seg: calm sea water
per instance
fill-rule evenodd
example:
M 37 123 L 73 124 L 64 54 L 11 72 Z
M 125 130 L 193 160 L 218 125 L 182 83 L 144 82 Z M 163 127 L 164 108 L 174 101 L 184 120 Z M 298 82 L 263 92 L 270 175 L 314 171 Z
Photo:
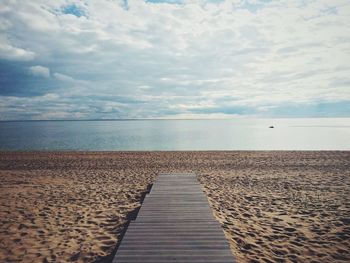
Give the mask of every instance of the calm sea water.
M 350 150 L 350 118 L 329 118 L 325 119 L 245 119 L 223 120 L 159 120 L 115 121 L 40 121 L 18 122 L 0 122 L 0 150 L 102 150 L 106 151 L 133 150 Z M 274 125 L 273 129 L 268 126 Z

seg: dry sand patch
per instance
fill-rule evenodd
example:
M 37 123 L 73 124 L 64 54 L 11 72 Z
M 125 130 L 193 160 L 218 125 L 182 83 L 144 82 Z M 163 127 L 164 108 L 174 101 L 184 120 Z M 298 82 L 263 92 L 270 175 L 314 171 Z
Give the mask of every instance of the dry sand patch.
M 92 153 L 0 153 L 0 262 L 104 262 L 112 252 L 124 228 L 128 215 L 140 205 L 139 200 L 149 184 L 153 182 L 159 172 L 196 172 L 207 193 L 215 215 L 221 223 L 228 239 L 233 253 L 239 262 L 349 262 L 350 219 L 350 152 L 130 152 L 110 153 L 106 152 Z

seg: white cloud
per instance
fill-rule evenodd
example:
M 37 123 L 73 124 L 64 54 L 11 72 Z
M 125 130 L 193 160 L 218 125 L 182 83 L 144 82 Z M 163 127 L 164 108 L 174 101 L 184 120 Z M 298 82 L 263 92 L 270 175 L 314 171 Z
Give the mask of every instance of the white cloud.
M 80 109 L 76 99 L 81 94 L 87 96 L 85 103 L 93 106 L 88 110 L 84 108 L 84 112 L 95 117 L 99 110 L 103 111 L 102 105 L 123 104 L 129 107 L 118 107 L 118 116 L 131 117 L 155 117 L 175 115 L 192 116 L 194 109 L 253 107 L 259 112 L 266 112 L 279 106 L 291 103 L 341 102 L 350 100 L 350 70 L 348 66 L 350 59 L 350 2 L 341 0 L 333 1 L 245 1 L 227 0 L 216 3 L 212 1 L 184 1 L 180 4 L 150 3 L 140 0 L 130 0 L 126 8 L 124 1 L 70 1 L 66 0 L 52 1 L 37 0 L 23 2 L 5 1 L 0 5 L 1 21 L 0 58 L 11 60 L 33 60 L 33 64 L 46 65 L 50 68 L 35 65 L 31 73 L 49 78 L 51 68 L 53 78 L 48 79 L 47 85 L 51 87 L 51 81 L 59 82 L 60 95 Z M 62 13 L 62 8 L 74 2 L 77 8 L 83 8 L 83 16 Z M 104 110 L 110 114 L 117 109 L 111 106 Z
M 59 73 L 56 72 L 55 74 L 54 72 L 53 76 L 57 79 L 61 81 L 64 81 L 71 82 L 75 80 L 71 77 L 67 75 Z
M 24 49 L 22 48 L 16 47 L 7 42 L 5 38 L 0 36 L 0 59 L 10 60 L 17 61 L 29 61 L 34 59 L 35 55 L 35 53 L 29 50 Z
M 51 77 L 50 76 L 50 72 L 49 68 L 38 65 L 36 66 L 31 66 L 29 69 L 30 73 L 35 76 L 47 78 Z

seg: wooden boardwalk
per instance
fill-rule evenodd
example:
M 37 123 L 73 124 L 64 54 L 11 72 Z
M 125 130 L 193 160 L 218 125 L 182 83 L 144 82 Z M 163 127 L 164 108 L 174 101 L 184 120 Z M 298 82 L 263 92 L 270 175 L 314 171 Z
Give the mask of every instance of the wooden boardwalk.
M 156 182 L 153 186 L 150 193 L 145 198 L 135 221 L 131 222 L 116 253 L 113 263 L 123 263 L 138 262 L 147 263 L 170 262 L 182 262 L 190 263 L 195 262 L 222 263 L 235 262 L 220 225 L 214 218 L 206 197 L 201 188 L 201 187 L 194 174 L 161 174 Z

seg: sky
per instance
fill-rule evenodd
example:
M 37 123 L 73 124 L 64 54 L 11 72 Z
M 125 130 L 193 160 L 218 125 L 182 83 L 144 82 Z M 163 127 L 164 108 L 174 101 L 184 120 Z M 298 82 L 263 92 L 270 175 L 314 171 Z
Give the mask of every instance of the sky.
M 1 0 L 0 5 L 0 120 L 122 119 L 161 118 L 305 117 L 350 117 L 350 2 L 346 0 L 259 0 L 89 0 L 74 1 L 64 0 L 33 0 L 29 1 Z

